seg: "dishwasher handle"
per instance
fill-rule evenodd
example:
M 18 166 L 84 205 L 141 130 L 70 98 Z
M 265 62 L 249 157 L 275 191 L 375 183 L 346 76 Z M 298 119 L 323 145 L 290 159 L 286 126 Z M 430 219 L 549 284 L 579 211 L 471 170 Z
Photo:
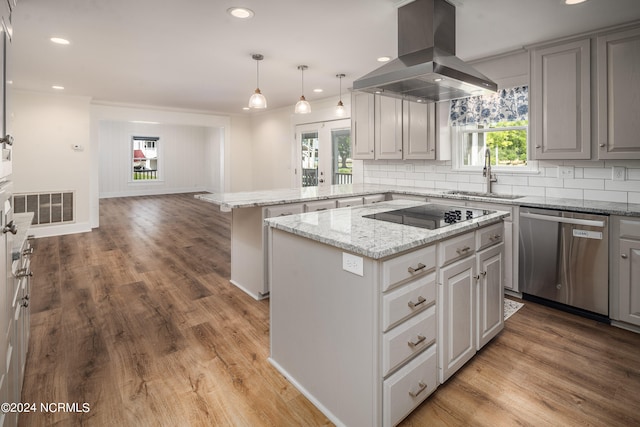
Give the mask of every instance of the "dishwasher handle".
M 605 221 L 571 218 L 559 217 L 533 213 L 521 212 L 520 215 L 522 217 L 552 222 L 587 226 L 605 228 Z

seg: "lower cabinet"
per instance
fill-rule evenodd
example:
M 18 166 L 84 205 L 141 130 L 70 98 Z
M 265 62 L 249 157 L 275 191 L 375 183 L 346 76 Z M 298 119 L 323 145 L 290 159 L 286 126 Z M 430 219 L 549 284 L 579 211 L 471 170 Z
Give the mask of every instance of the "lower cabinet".
M 0 402 L 5 403 L 20 403 L 30 331 L 30 311 L 29 307 L 31 270 L 30 269 L 30 257 L 33 252 L 29 239 L 25 239 L 28 227 L 23 230 L 18 226 L 19 234 L 15 239 L 12 235 L 7 244 L 5 288 L 7 295 L 6 303 L 0 310 L 2 330 L 2 353 L 0 361 L 5 362 L 0 365 Z M 11 411 L 6 413 L 0 412 L 0 427 L 13 427 L 17 425 L 19 412 Z M 21 246 L 14 247 L 15 242 L 22 242 Z M 27 225 L 31 220 L 30 213 Z
M 504 254 L 500 224 L 476 232 L 476 247 L 470 247 L 468 243 L 473 233 L 456 237 L 440 244 L 439 271 L 439 379 L 442 384 L 475 355 L 476 351 L 480 349 L 504 328 L 503 310 L 504 274 L 503 258 Z M 483 240 L 483 235 L 490 238 Z M 487 245 L 492 245 L 487 248 L 482 247 Z
M 610 291 L 611 299 L 610 316 L 612 320 L 640 327 L 640 220 L 623 217 L 612 216 L 610 224 L 612 228 L 610 249 L 611 281 Z

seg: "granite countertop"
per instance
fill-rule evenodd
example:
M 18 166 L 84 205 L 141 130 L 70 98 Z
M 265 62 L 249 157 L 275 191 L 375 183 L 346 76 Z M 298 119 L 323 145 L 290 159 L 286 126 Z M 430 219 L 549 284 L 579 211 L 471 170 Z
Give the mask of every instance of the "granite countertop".
M 287 189 L 279 189 L 250 192 L 220 193 L 200 194 L 194 197 L 220 206 L 222 211 L 231 211 L 232 209 L 241 208 L 265 206 L 270 206 L 282 204 L 356 196 L 361 196 L 369 194 L 374 194 L 385 193 L 389 191 L 389 187 L 385 186 L 365 184 L 345 184 L 341 185 L 333 185 L 325 187 L 306 187 Z
M 528 196 L 512 199 L 507 199 L 474 195 L 451 194 L 450 190 L 443 190 L 413 187 L 390 186 L 369 184 L 346 184 L 344 185 L 334 185 L 322 188 L 312 187 L 289 189 L 280 189 L 251 192 L 221 193 L 200 194 L 195 197 L 213 204 L 219 205 L 221 210 L 227 212 L 237 208 L 268 206 L 317 200 L 386 193 L 404 194 L 418 196 L 444 198 L 454 200 L 464 200 L 495 203 L 496 204 L 566 210 L 600 214 L 607 214 L 640 217 L 640 204 L 544 197 Z
M 14 214 L 13 221 L 17 228 L 17 233 L 13 237 L 11 250 L 12 262 L 20 258 L 21 254 L 22 247 L 24 243 L 28 236 L 30 227 L 33 219 L 34 214 L 30 212 L 31 213 L 24 213 Z
M 510 214 L 500 211 L 477 218 L 434 230 L 430 230 L 363 217 L 365 215 L 426 204 L 420 201 L 402 200 L 395 200 L 375 204 L 279 217 L 266 219 L 265 222 L 271 227 L 288 232 L 370 258 L 379 259 L 394 255 L 404 251 L 439 241 L 455 235 L 497 222 Z

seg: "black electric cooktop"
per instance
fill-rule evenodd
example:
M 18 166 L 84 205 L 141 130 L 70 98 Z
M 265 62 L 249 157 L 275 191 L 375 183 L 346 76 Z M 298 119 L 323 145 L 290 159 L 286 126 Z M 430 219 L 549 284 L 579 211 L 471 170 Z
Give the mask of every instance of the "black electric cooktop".
M 483 216 L 489 214 L 496 212 L 494 211 L 466 207 L 432 204 L 424 205 L 367 215 L 362 217 L 428 229 L 437 229 Z

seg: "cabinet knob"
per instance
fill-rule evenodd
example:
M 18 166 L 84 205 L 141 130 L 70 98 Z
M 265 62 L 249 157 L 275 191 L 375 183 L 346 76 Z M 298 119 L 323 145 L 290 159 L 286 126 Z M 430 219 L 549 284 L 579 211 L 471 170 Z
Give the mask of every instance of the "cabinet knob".
M 603 148 L 607 145 L 603 143 L 599 144 L 600 149 L 601 148 Z
M 541 145 L 536 145 L 535 147 L 536 149 L 540 149 L 541 147 Z
M 627 254 L 623 254 L 625 253 L 621 254 L 621 258 L 626 259 L 628 258 Z

